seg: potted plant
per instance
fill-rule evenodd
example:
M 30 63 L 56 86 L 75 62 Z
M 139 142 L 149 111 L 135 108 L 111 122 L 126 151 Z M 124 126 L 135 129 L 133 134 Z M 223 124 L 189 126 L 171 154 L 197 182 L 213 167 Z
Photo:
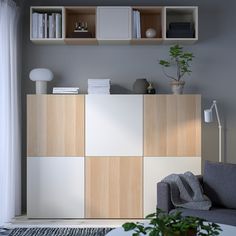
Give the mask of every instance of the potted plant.
M 189 52 L 184 52 L 182 47 L 177 44 L 178 45 L 171 46 L 169 50 L 169 54 L 170 58 L 169 60 L 159 60 L 159 64 L 162 66 L 164 75 L 172 80 L 171 84 L 172 88 L 172 92 L 175 94 L 182 94 L 185 83 L 186 82 L 182 79 L 186 74 L 190 75 L 192 71 L 190 70 L 191 66 L 191 62 L 193 58 L 193 53 Z M 176 76 L 168 74 L 165 70 L 168 67 L 172 67 L 170 66 L 175 66 L 176 68 Z
M 178 212 L 171 214 L 165 214 L 162 210 L 157 209 L 157 213 L 150 214 L 146 218 L 150 220 L 148 223 L 137 223 L 129 222 L 122 225 L 123 229 L 126 231 L 134 230 L 133 236 L 149 235 L 150 236 L 197 236 L 195 235 L 204 236 L 214 236 L 219 235 L 221 230 L 220 226 L 214 223 L 207 222 L 204 220 L 197 217 L 190 217 L 192 216 L 183 217 L 180 212 Z

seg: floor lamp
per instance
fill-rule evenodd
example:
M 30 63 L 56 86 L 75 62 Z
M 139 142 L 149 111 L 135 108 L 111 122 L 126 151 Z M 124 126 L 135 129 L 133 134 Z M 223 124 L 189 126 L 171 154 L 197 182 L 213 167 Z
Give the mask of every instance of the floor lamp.
M 219 162 L 222 162 L 222 127 L 220 119 L 216 100 L 213 100 L 213 102 L 210 108 L 211 109 L 208 109 L 204 110 L 204 119 L 206 123 L 210 123 L 213 122 L 213 109 L 215 109 L 217 119 L 218 123 L 219 133 Z

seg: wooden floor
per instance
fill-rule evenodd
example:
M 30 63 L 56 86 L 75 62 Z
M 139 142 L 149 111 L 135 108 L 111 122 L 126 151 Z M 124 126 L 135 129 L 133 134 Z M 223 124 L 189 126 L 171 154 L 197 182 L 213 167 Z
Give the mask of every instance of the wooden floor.
M 100 220 L 102 219 L 97 220 L 93 219 L 45 219 L 28 219 L 25 215 L 21 215 L 23 216 L 16 217 L 10 222 L 5 225 L 6 228 L 15 228 L 22 227 L 20 228 L 29 227 L 79 227 L 83 228 L 84 227 L 91 227 L 97 228 L 102 227 L 111 227 L 113 228 L 120 227 L 123 223 L 128 222 L 135 222 L 139 220 L 135 219 L 136 220 L 128 219 L 121 219 L 123 220 L 118 219 L 114 219 L 110 220 L 108 219 Z M 142 220 L 143 223 L 146 220 Z

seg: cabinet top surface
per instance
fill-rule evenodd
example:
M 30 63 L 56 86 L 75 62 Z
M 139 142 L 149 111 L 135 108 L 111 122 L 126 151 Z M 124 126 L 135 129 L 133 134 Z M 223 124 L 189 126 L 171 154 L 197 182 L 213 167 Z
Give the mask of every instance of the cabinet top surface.
M 178 95 L 174 94 L 27 94 L 27 96 L 201 96 L 201 94 L 180 94 Z

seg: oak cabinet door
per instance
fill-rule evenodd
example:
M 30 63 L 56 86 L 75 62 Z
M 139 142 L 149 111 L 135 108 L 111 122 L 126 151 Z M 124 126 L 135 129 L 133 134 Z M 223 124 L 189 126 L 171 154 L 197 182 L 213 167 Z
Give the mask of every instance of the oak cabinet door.
M 27 157 L 27 216 L 30 218 L 84 218 L 84 157 Z
M 201 156 L 201 95 L 145 95 L 144 98 L 144 156 L 153 156 L 159 157 L 170 156 L 190 157 L 194 156 L 197 157 Z
M 142 200 L 142 196 L 143 192 L 142 187 L 142 157 L 86 157 L 86 218 L 142 218 L 142 209 L 143 205 Z
M 143 95 L 87 95 L 86 98 L 86 149 L 86 156 L 143 156 Z
M 144 217 L 150 213 L 154 213 L 156 208 L 157 202 L 157 183 L 167 176 L 174 173 L 177 174 L 182 174 L 187 171 L 190 171 L 197 175 L 201 174 L 201 157 L 144 157 Z
M 84 156 L 84 96 L 78 95 L 28 95 L 27 98 L 27 156 L 65 156 Z
M 97 7 L 97 36 L 98 40 L 130 40 L 131 38 L 131 7 Z

